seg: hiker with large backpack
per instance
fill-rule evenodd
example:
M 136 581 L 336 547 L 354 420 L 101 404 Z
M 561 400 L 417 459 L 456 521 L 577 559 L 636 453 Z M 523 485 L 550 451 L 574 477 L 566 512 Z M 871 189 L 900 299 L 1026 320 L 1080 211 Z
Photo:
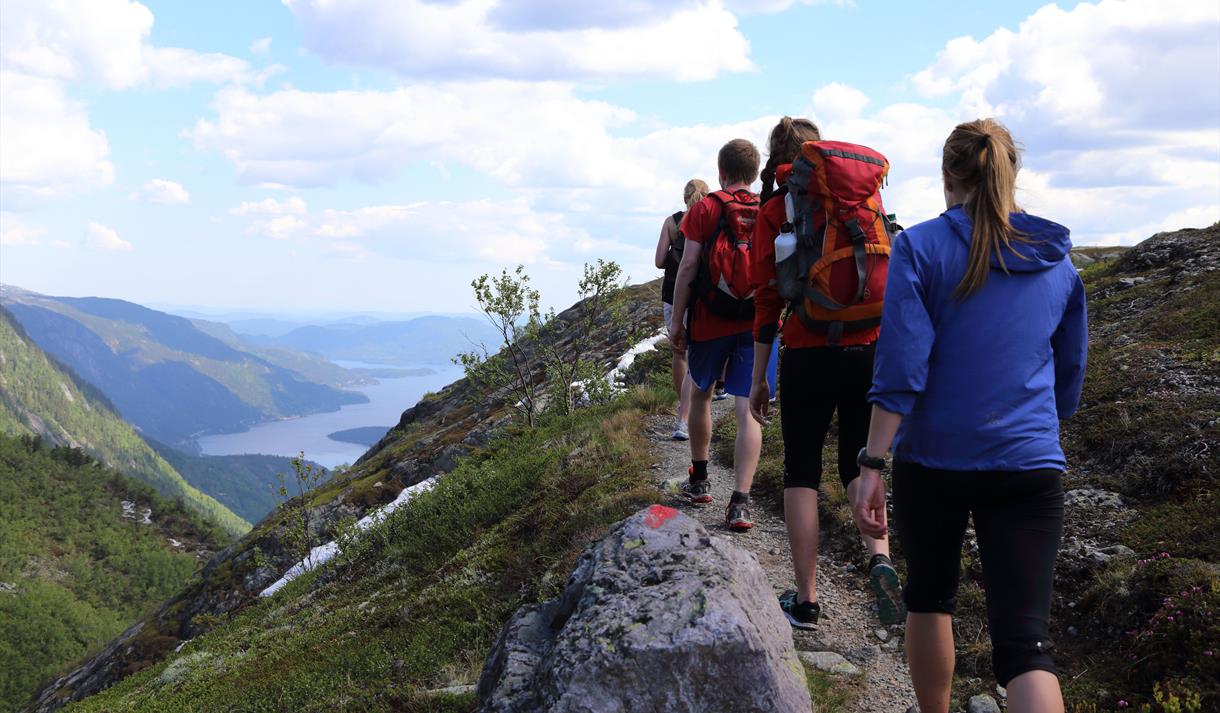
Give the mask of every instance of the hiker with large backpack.
M 965 530 L 972 518 L 979 547 L 995 678 L 1006 689 L 1009 713 L 1062 713 L 1064 706 L 1051 654 L 1049 623 L 1054 567 L 1064 522 L 1062 475 L 1066 463 L 1059 439 L 1059 420 L 1072 416 L 1081 395 L 1087 348 L 1085 289 L 1068 256 L 1071 246 L 1067 227 L 1020 211 L 1014 202 L 1019 153 L 1008 131 L 993 119 L 958 124 L 943 145 L 942 172 L 947 210 L 938 217 L 910 228 L 895 239 L 875 366 L 870 430 L 853 515 L 862 533 L 878 538 L 886 533 L 884 456 L 892 445 L 894 514 L 907 562 L 907 657 L 920 710 L 926 713 L 948 712 L 955 655 L 952 624 Z
M 685 240 L 679 228 L 686 213 L 685 209 L 667 217 L 662 225 L 654 260 L 657 268 L 664 270 L 661 292 L 663 320 L 667 328 L 673 318 L 673 299 L 678 269 L 683 255 Z M 691 382 L 688 375 L 686 351 L 672 346 L 671 371 L 674 387 L 679 399 L 676 420 L 672 436 L 674 440 L 689 440 L 688 424 L 691 398 Z M 700 179 L 690 179 L 684 188 L 683 198 L 687 211 L 709 193 L 708 185 Z
M 814 629 L 822 609 L 817 597 L 818 499 L 821 485 L 823 446 L 836 411 L 838 416 L 838 474 L 850 501 L 856 500 L 857 454 L 866 442 L 869 419 L 868 393 L 872 382 L 874 344 L 877 338 L 893 227 L 882 206 L 879 192 L 889 166 L 883 155 L 863 146 L 821 140 L 818 128 L 809 120 L 784 117 L 770 134 L 768 163 L 763 172 L 763 204 L 755 230 L 751 256 L 755 303 L 754 335 L 756 354 L 767 354 L 774 346 L 783 316 L 784 349 L 780 366 L 780 416 L 785 451 L 784 510 L 797 588 L 780 596 L 781 608 L 794 628 Z M 862 537 L 870 558 L 869 576 L 882 624 L 898 624 L 904 616 L 899 579 L 889 557 L 888 539 L 883 535 Z M 756 363 L 750 400 L 751 415 L 762 424 L 769 413 L 769 384 Z
M 723 146 L 718 155 L 720 188 L 689 208 L 679 228 L 685 238 L 684 254 L 677 274 L 669 339 L 675 348 L 687 350 L 690 377 L 694 386 L 689 425 L 692 464 L 680 491 L 693 505 L 712 503 L 707 471 L 712 426 L 711 405 L 717 380 L 723 375 L 726 391 L 734 396 L 738 431 L 734 451 L 735 488 L 727 505 L 725 523 L 730 531 L 739 532 L 752 528 L 749 494 L 761 450 L 761 428 L 747 413 L 755 353 L 752 346 L 753 292 L 749 277 L 749 259 L 759 199 L 749 188 L 758 175 L 759 159 L 757 148 L 748 140 L 734 139 Z M 775 356 L 763 355 L 763 368 L 774 387 Z M 689 305 L 689 323 L 682 319 Z

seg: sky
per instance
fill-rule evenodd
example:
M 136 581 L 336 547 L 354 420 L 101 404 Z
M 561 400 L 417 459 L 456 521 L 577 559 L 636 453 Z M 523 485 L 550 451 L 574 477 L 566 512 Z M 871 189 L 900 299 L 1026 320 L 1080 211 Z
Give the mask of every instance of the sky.
M 883 199 L 904 225 L 933 218 L 944 209 L 939 170 L 941 146 L 956 123 L 986 115 L 1003 120 L 1024 148 L 1018 200 L 1023 207 L 1069 226 L 1077 245 L 1131 244 L 1162 230 L 1206 226 L 1220 219 L 1220 4 L 1207 0 L 1107 0 L 1081 4 L 766 0 L 621 0 L 610 4 L 557 0 L 211 0 L 201 3 L 112 0 L 4 0 L 0 20 L 0 282 L 55 295 L 116 297 L 143 303 L 286 314 L 350 312 L 463 312 L 473 308 L 472 278 L 523 263 L 549 306 L 570 304 L 582 264 L 598 258 L 617 260 L 635 283 L 656 277 L 652 257 L 661 221 L 681 206 L 681 187 L 693 176 L 715 183 L 718 146 L 739 136 L 760 144 L 783 114 L 813 118 L 826 138 L 864 144 L 885 153 L 893 165 Z

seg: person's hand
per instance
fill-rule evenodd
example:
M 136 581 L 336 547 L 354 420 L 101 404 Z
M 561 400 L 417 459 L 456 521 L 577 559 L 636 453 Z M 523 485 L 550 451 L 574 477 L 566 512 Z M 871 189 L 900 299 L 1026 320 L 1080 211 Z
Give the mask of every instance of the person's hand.
M 770 386 L 765 377 L 763 380 L 754 382 L 751 388 L 749 399 L 749 407 L 751 416 L 761 425 L 765 426 L 769 415 L 770 395 Z
M 669 326 L 669 339 L 673 348 L 677 350 L 686 350 L 688 340 L 685 326 L 680 319 L 674 319 Z
M 877 539 L 885 537 L 888 531 L 886 510 L 885 487 L 878 470 L 861 466 L 859 476 L 848 485 L 848 494 L 852 507 L 852 515 L 861 534 Z

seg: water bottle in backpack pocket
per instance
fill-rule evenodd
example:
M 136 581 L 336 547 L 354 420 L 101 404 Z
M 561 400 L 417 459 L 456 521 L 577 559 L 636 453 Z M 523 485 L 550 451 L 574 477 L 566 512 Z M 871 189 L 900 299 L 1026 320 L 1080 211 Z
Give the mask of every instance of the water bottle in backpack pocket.
M 793 219 L 794 214 L 792 194 L 784 194 L 786 220 L 774 242 L 774 247 L 776 266 L 775 272 L 778 292 L 785 301 L 793 301 L 801 295 L 804 279 L 801 268 Z

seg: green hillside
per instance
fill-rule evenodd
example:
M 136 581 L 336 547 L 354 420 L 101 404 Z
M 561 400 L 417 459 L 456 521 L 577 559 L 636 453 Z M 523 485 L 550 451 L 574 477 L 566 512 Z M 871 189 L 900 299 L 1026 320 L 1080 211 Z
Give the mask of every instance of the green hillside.
M 149 441 L 149 445 L 192 485 L 207 492 L 239 516 L 250 522 L 258 522 L 283 500 L 276 493 L 279 483 L 278 475 L 292 473 L 292 459 L 288 457 L 258 454 L 215 456 L 189 454 L 154 441 Z
M 160 498 L 151 488 L 96 463 L 79 450 L 45 447 L 36 437 L 0 435 L 0 672 L 0 711 L 16 710 L 27 702 L 38 687 L 109 640 L 183 586 L 206 558 L 228 542 L 229 536 L 177 503 Z M 6 365 L 12 363 L 11 347 L 6 339 L 4 351 Z
M 249 524 L 214 499 L 187 483 L 178 472 L 150 448 L 131 426 L 120 418 L 101 394 L 50 358 L 34 344 L 6 310 L 0 309 L 0 430 L 11 435 L 27 434 L 40 436 L 47 444 L 80 448 L 103 463 L 153 486 L 163 496 L 181 500 L 194 511 L 204 515 L 231 533 L 239 534 L 249 529 Z
M 341 405 L 367 402 L 365 395 L 318 382 L 203 331 L 190 320 L 115 299 L 50 297 L 7 286 L 2 293 L 4 304 L 38 346 L 104 393 L 120 415 L 147 436 L 172 445 L 190 444 L 200 434 L 235 432 L 265 420 L 339 409 Z M 315 373 L 320 367 L 310 359 L 297 359 Z M 279 354 L 277 362 L 289 358 Z

